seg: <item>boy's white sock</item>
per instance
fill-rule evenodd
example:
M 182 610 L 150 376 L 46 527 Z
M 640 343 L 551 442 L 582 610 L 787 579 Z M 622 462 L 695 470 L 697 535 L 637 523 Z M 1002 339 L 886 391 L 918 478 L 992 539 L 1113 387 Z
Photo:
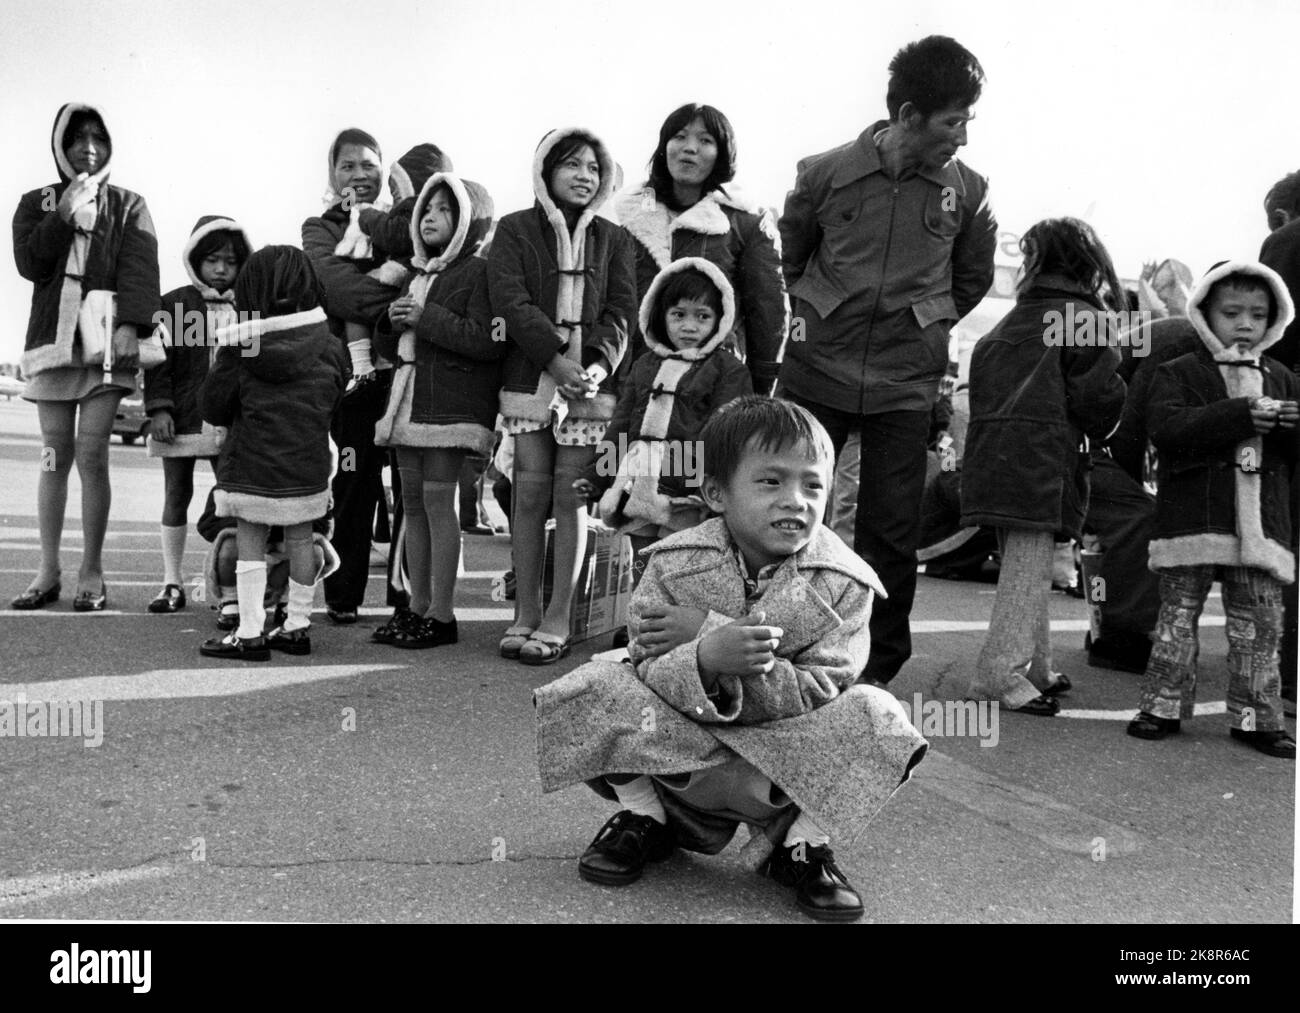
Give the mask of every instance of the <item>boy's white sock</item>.
M 638 815 L 649 816 L 661 824 L 666 824 L 666 813 L 649 776 L 642 775 L 627 784 L 611 784 L 622 807 Z
M 238 593 L 237 587 L 233 586 L 219 585 L 220 602 L 226 602 L 237 601 Z
M 267 581 L 267 570 L 265 561 L 245 561 L 241 560 L 236 562 L 236 581 L 240 620 L 236 635 L 241 639 L 250 639 L 262 636 L 265 617 L 263 603 Z
M 290 578 L 288 584 L 288 593 L 287 616 L 283 628 L 287 632 L 306 628 L 310 626 L 310 616 L 314 598 L 315 584 L 301 584 Z
M 182 570 L 184 551 L 188 528 L 188 524 L 174 526 L 160 525 L 162 549 L 164 565 L 164 585 L 173 584 L 179 586 L 183 584 Z
M 829 837 L 806 813 L 801 811 L 785 837 L 784 846 L 789 847 L 801 841 L 811 846 L 823 846 L 829 843 Z
M 348 349 L 351 360 L 353 375 L 360 376 L 368 374 L 374 371 L 371 355 L 371 343 L 369 339 L 348 341 Z

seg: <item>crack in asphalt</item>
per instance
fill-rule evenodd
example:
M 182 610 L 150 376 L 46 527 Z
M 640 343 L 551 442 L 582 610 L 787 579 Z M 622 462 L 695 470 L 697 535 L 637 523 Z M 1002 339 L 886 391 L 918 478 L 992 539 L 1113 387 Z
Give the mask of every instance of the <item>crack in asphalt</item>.
M 224 869 L 285 869 L 344 864 L 371 864 L 416 867 L 463 867 L 495 864 L 518 863 L 533 861 L 576 861 L 580 856 L 576 854 L 555 855 L 539 854 L 520 854 L 498 859 L 489 857 L 480 859 L 404 859 L 375 856 L 358 856 L 334 858 L 311 859 L 283 862 L 222 862 L 209 860 L 201 863 Z

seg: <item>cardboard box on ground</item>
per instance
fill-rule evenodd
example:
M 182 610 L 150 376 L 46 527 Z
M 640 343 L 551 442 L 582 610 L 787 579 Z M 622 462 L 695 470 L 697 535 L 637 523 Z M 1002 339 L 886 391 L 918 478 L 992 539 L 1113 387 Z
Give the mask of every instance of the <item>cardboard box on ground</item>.
M 632 551 L 629 539 L 591 518 L 588 523 L 587 540 L 574 597 L 571 618 L 571 640 L 576 643 L 611 633 L 626 623 L 627 609 L 632 590 Z M 543 598 L 544 608 L 551 600 L 554 581 L 554 519 L 547 522 L 543 582 Z

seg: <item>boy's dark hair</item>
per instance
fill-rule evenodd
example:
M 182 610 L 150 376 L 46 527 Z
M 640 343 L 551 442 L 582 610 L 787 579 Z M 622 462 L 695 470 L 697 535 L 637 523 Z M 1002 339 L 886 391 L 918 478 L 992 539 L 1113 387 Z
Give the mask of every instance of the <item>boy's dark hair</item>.
M 1264 292 L 1267 296 L 1269 305 L 1267 326 L 1272 327 L 1276 322 L 1279 312 L 1278 301 L 1271 285 L 1263 278 L 1257 275 L 1243 272 L 1234 272 L 1220 279 L 1211 285 L 1201 303 L 1203 313 L 1211 304 L 1221 290 L 1232 289 L 1241 292 Z
M 668 311 L 681 300 L 703 300 L 714 312 L 717 318 L 714 329 L 721 324 L 722 310 L 722 295 L 713 281 L 702 271 L 692 267 L 677 271 L 671 275 L 657 293 L 651 316 L 652 324 L 656 331 L 655 337 L 668 344 L 666 320 Z
M 889 80 L 886 99 L 890 120 L 897 123 L 902 105 L 909 101 L 926 118 L 943 109 L 968 107 L 978 102 L 985 79 L 983 68 L 972 53 L 952 38 L 939 35 L 932 35 L 905 46 L 896 53 L 889 65 Z
M 746 395 L 726 404 L 712 415 L 701 430 L 699 438 L 703 448 L 703 474 L 725 485 L 730 482 L 751 442 L 754 448 L 771 452 L 797 446 L 808 448 L 817 462 L 825 461 L 833 472 L 835 458 L 832 441 L 822 424 L 806 409 L 787 400 L 759 395 Z
M 566 135 L 553 146 L 543 159 L 541 174 L 543 185 L 554 200 L 551 188 L 553 176 L 558 165 L 584 146 L 590 146 L 599 161 L 600 142 L 593 136 L 581 130 Z
M 1274 231 L 1287 223 L 1288 219 L 1293 220 L 1300 218 L 1300 172 L 1293 172 L 1285 176 L 1271 187 L 1265 198 L 1264 205 L 1268 218 L 1269 230 Z
M 190 262 L 195 274 L 199 274 L 199 268 L 206 258 L 228 243 L 231 245 L 239 267 L 246 263 L 251 253 L 247 242 L 242 232 L 230 230 L 217 230 L 206 234 L 197 242 L 190 256 Z
M 649 164 L 649 185 L 654 190 L 657 200 L 674 210 L 683 210 L 674 196 L 673 181 L 668 169 L 666 149 L 668 142 L 697 118 L 701 119 L 705 128 L 713 137 L 717 144 L 717 157 L 712 171 L 702 186 L 702 193 L 706 194 L 720 188 L 735 177 L 736 150 L 734 131 L 727 117 L 718 109 L 709 105 L 688 103 L 672 111 L 661 126 L 657 146 Z
M 1019 245 L 1024 258 L 1018 290 L 1023 293 L 1032 288 L 1041 275 L 1056 275 L 1085 288 L 1112 311 L 1126 311 L 1129 305 L 1128 297 L 1118 277 L 1109 253 L 1092 227 L 1082 220 L 1066 217 L 1045 220 L 1035 223 L 1022 237 Z
M 313 265 L 305 253 L 297 247 L 282 245 L 264 247 L 251 254 L 239 272 L 233 287 L 236 308 L 242 312 L 256 313 L 263 317 L 281 316 L 313 309 L 321 305 L 321 286 Z

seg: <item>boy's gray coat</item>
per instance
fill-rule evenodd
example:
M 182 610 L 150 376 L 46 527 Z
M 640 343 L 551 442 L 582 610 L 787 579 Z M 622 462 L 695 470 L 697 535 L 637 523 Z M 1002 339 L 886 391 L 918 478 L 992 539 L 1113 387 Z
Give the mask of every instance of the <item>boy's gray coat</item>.
M 928 746 L 892 695 L 877 687 L 852 685 L 868 659 L 870 603 L 883 591 L 873 570 L 821 524 L 805 549 L 781 563 L 755 610 L 784 631 L 773 670 L 761 677 L 720 677 L 720 709 L 705 695 L 695 658 L 700 637 L 746 613 L 744 583 L 724 520 L 716 518 L 657 542 L 628 612 L 634 667 L 616 662 L 591 661 L 536 691 L 539 767 L 544 792 L 614 773 L 673 774 L 716 766 L 740 755 L 775 783 L 837 840 L 852 841 L 907 777 Z M 696 639 L 652 660 L 634 644 L 642 614 L 660 605 L 694 606 L 709 614 Z

